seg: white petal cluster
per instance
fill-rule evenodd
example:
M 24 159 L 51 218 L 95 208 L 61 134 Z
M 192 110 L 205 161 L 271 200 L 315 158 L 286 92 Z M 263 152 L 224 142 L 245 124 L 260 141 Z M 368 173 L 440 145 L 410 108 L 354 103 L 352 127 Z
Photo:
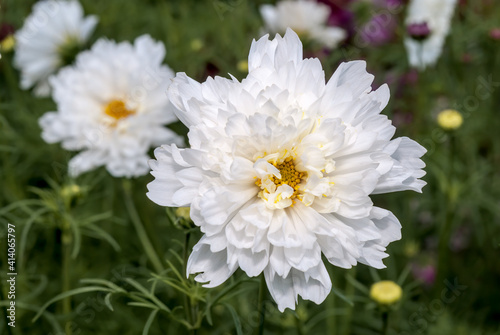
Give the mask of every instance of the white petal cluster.
M 426 23 L 430 31 L 430 35 L 422 41 L 415 40 L 410 37 L 406 37 L 404 42 L 408 54 L 410 66 L 422 69 L 435 64 L 441 55 L 444 43 L 449 31 L 454 10 L 456 4 L 456 0 L 411 0 L 408 9 L 405 25 Z
M 149 162 L 155 180 L 148 185 L 150 199 L 162 206 L 190 206 L 192 219 L 204 234 L 194 248 L 187 265 L 187 274 L 198 273 L 196 280 L 212 287 L 222 284 L 239 267 L 251 277 L 264 273 L 267 285 L 280 310 L 294 308 L 299 295 L 320 304 L 331 290 L 331 281 L 322 260 L 322 254 L 334 265 L 348 269 L 359 262 L 378 268 L 384 267 L 385 249 L 390 242 L 400 239 L 400 224 L 391 212 L 373 205 L 369 194 L 408 190 L 421 191 L 424 162 L 419 159 L 425 152 L 424 148 L 410 139 L 402 137 L 391 140 L 396 130 L 386 116 L 379 114 L 390 98 L 386 84 L 372 92 L 373 75 L 367 74 L 364 61 L 342 63 L 327 83 L 319 59 L 303 59 L 301 42 L 293 31 L 288 30 L 284 37 L 278 35 L 271 41 L 267 35 L 252 44 L 249 56 L 249 75 L 241 81 L 216 77 L 200 84 L 182 73 L 177 74 L 167 94 L 178 110 L 176 115 L 189 129 L 190 149 L 180 149 L 175 145 L 159 147 L 155 152 L 156 159 Z
M 79 2 L 75 0 L 68 1 L 58 0 L 38 1 L 33 7 L 33 11 L 25 20 L 23 27 L 15 34 L 16 42 L 14 64 L 21 72 L 21 81 L 20 85 L 22 89 L 28 89 L 34 86 L 34 93 L 38 96 L 50 96 L 50 86 L 47 79 L 64 65 L 61 55 L 61 51 L 68 43 L 75 44 L 83 44 L 88 40 L 98 21 L 97 17 L 93 16 L 83 17 L 83 9 Z
M 334 48 L 347 37 L 346 31 L 338 27 L 326 26 L 331 10 L 327 5 L 311 0 L 286 0 L 278 2 L 276 6 L 265 4 L 260 7 L 260 11 L 266 27 L 266 30 L 271 33 L 284 33 L 287 28 L 291 28 L 302 37 L 308 38 L 317 42 L 330 49 Z
M 100 166 L 105 166 L 111 175 L 118 177 L 130 177 L 144 175 L 149 171 L 147 151 L 152 147 L 167 143 L 183 143 L 175 133 L 163 126 L 176 120 L 172 105 L 165 97 L 165 93 L 174 75 L 173 71 L 167 66 L 161 64 L 166 54 L 164 44 L 154 41 L 148 34 L 137 38 L 133 45 L 128 42 L 117 43 L 104 39 L 98 40 L 90 50 L 79 54 L 74 67 L 64 67 L 57 75 L 49 78 L 53 89 L 53 98 L 57 105 L 57 111 L 47 113 L 40 118 L 39 123 L 43 130 L 42 137 L 48 143 L 61 142 L 63 148 L 70 150 L 83 150 L 69 162 L 70 173 L 75 176 Z

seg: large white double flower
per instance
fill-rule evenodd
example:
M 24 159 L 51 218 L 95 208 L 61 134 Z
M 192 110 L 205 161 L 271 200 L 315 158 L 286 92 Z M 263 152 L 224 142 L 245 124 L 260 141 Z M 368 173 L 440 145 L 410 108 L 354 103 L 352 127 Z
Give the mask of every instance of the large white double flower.
M 165 97 L 165 93 L 175 73 L 167 66 L 162 64 L 166 52 L 163 43 L 154 41 L 148 34 L 137 38 L 133 45 L 128 42 L 117 43 L 104 39 L 97 40 L 90 51 L 83 52 L 77 57 L 75 66 L 63 68 L 56 76 L 50 78 L 53 89 L 53 98 L 57 104 L 58 112 L 49 112 L 42 116 L 39 122 L 43 130 L 42 137 L 48 143 L 61 142 L 63 147 L 68 150 L 84 150 L 69 161 L 69 173 L 75 176 L 100 166 L 105 166 L 111 175 L 118 177 L 132 177 L 147 174 L 149 170 L 147 152 L 151 147 L 167 143 L 182 143 L 182 139 L 163 125 L 177 120 L 173 111 L 173 107 Z
M 26 19 L 22 28 L 16 34 L 16 50 L 14 63 L 21 71 L 21 81 L 20 85 L 22 89 L 28 89 L 35 85 L 34 94 L 40 96 L 50 96 L 50 89 L 48 78 L 67 62 L 66 57 L 78 51 L 77 49 L 88 40 L 97 23 L 97 17 L 93 16 L 83 17 L 83 9 L 79 2 L 75 0 L 70 1 L 58 0 L 38 1 L 33 7 L 33 11 Z
M 297 35 L 289 29 L 283 38 L 278 35 L 271 41 L 265 36 L 252 44 L 249 56 L 249 76 L 240 82 L 217 77 L 200 84 L 181 73 L 177 75 L 168 91 L 168 96 L 178 109 L 177 116 L 189 129 L 190 149 L 179 149 L 176 145 L 158 147 L 150 164 L 155 180 L 148 185 L 150 199 L 163 206 L 190 206 L 192 219 L 205 235 L 194 248 L 187 265 L 187 274 L 200 273 L 195 279 L 210 288 L 221 284 L 239 267 L 250 276 L 256 276 L 263 272 L 269 289 L 280 310 L 294 307 L 298 296 L 321 304 L 331 289 L 331 281 L 321 258 L 322 254 L 334 265 L 348 269 L 359 262 L 378 268 L 384 267 L 385 248 L 390 242 L 400 238 L 400 224 L 392 212 L 373 206 L 370 194 L 406 190 L 421 191 L 424 162 L 419 159 L 425 152 L 424 148 L 408 138 L 391 139 L 396 130 L 386 116 L 379 114 L 389 100 L 389 88 L 385 85 L 371 92 L 373 76 L 367 73 L 363 61 L 343 63 L 326 84 L 319 59 L 302 59 L 302 45 Z

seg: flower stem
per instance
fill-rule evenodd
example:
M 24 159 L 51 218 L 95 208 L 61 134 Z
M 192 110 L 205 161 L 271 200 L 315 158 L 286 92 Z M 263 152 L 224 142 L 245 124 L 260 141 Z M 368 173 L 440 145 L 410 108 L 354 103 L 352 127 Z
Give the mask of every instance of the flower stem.
M 72 238 L 69 223 L 64 219 L 61 227 L 62 233 L 61 239 L 62 249 L 62 284 L 63 292 L 68 292 L 71 288 L 71 280 L 70 276 L 71 272 L 71 250 Z M 63 315 L 68 316 L 71 312 L 71 297 L 69 296 L 62 299 L 62 303 Z M 67 322 L 65 326 L 65 331 L 67 335 L 71 335 L 72 331 L 70 322 Z
M 157 273 L 161 273 L 163 270 L 163 266 L 156 252 L 153 247 L 151 242 L 141 221 L 132 198 L 131 189 L 131 184 L 129 179 L 123 179 L 124 196 L 126 207 L 137 234 L 146 254 L 154 268 Z
M 388 333 L 389 317 L 389 313 L 388 311 L 384 311 L 383 313 L 382 311 L 382 327 L 381 334 L 383 335 L 387 335 Z
M 192 325 L 194 324 L 191 302 L 190 301 L 190 297 L 186 294 L 184 294 L 184 306 L 186 313 L 186 318 L 188 322 Z M 186 274 L 187 272 L 188 250 L 189 248 L 190 233 L 188 231 L 185 236 L 183 255 L 183 274 Z M 195 333 L 193 330 L 193 334 Z
M 442 283 L 446 278 L 448 271 L 448 262 L 449 248 L 455 213 L 455 203 L 457 195 L 455 194 L 456 190 L 454 188 L 454 177 L 455 173 L 454 169 L 455 153 L 455 139 L 453 134 L 451 134 L 450 140 L 448 168 L 447 175 L 448 173 L 448 189 L 445 195 L 446 208 L 445 213 L 444 223 L 441 229 L 438 250 L 438 271 L 437 282 Z
M 347 312 L 345 317 L 341 319 L 343 319 L 342 330 L 342 334 L 347 335 L 351 333 L 350 330 L 354 306 L 349 304 L 346 308 L 347 308 Z M 347 280 L 346 281 L 346 289 L 345 289 L 347 297 L 352 301 L 354 296 L 355 290 L 354 286 L 351 281 Z M 355 279 L 356 275 L 356 271 L 357 267 L 353 267 L 349 272 L 350 272 L 351 276 Z
M 266 286 L 265 277 L 262 273 L 259 287 L 258 306 L 259 324 L 258 331 L 258 335 L 263 335 L 264 331 L 265 315 L 266 311 L 265 310 L 265 301 L 264 301 L 266 290 Z

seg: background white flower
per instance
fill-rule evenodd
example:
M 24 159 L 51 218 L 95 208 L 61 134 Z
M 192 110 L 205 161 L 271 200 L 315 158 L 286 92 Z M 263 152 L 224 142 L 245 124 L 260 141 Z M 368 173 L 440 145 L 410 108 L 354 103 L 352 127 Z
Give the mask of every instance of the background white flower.
M 35 85 L 34 92 L 36 96 L 50 96 L 50 87 L 47 78 L 65 64 L 65 58 L 71 53 L 75 53 L 77 49 L 87 41 L 94 29 L 98 21 L 97 17 L 92 15 L 83 18 L 83 9 L 78 1 L 47 0 L 34 3 L 33 11 L 25 20 L 23 27 L 15 34 L 16 42 L 14 64 L 21 72 L 21 81 L 20 85 L 22 89 L 28 89 Z
M 311 0 L 289 0 L 277 2 L 276 6 L 267 4 L 260 6 L 260 11 L 266 27 L 267 31 L 273 33 L 284 33 L 287 28 L 291 28 L 302 37 L 311 39 L 329 48 L 334 48 L 347 37 L 347 33 L 341 28 L 337 27 L 327 26 L 327 23 L 331 10 L 327 5 Z
M 452 17 L 457 0 L 412 0 L 409 5 L 405 24 L 409 26 L 413 24 L 426 24 L 430 32 L 426 38 L 419 40 L 409 37 L 405 38 L 405 46 L 408 54 L 410 65 L 424 70 L 427 66 L 435 64 L 441 55 L 444 43 L 449 31 Z
M 63 149 L 72 150 L 84 150 L 70 161 L 70 173 L 74 175 L 105 165 L 108 171 L 115 177 L 145 175 L 149 169 L 147 164 L 148 158 L 147 152 L 151 146 L 156 146 L 167 143 L 182 143 L 181 137 L 163 126 L 176 120 L 172 106 L 165 96 L 165 92 L 174 75 L 173 71 L 167 66 L 161 64 L 165 56 L 165 46 L 160 42 L 156 42 L 148 35 L 143 35 L 135 40 L 133 45 L 128 42 L 117 43 L 104 39 L 98 40 L 91 49 L 78 55 L 75 66 L 63 68 L 58 75 L 50 78 L 53 89 L 53 96 L 58 108 L 58 112 L 49 112 L 42 116 L 39 122 L 43 130 L 42 137 L 48 143 L 62 142 Z
M 283 38 L 278 35 L 270 42 L 267 35 L 252 44 L 249 56 L 249 75 L 241 82 L 216 77 L 201 84 L 181 73 L 177 75 L 168 91 L 170 99 L 178 109 L 177 116 L 189 129 L 190 149 L 180 149 L 175 146 L 163 146 L 155 151 L 156 160 L 150 162 L 155 180 L 148 185 L 150 199 L 162 206 L 191 206 L 191 218 L 204 234 L 194 248 L 187 265 L 187 274 L 200 273 L 195 279 L 211 287 L 221 284 L 239 267 L 250 276 L 256 276 L 263 272 L 269 289 L 280 310 L 294 308 L 298 295 L 320 304 L 331 290 L 331 282 L 320 254 L 337 267 L 349 268 L 359 262 L 378 268 L 384 267 L 385 248 L 390 242 L 400 238 L 400 224 L 392 212 L 373 206 L 369 194 L 413 190 L 420 192 L 425 183 L 418 179 L 424 175 L 424 163 L 419 159 L 426 149 L 406 137 L 391 139 L 396 130 L 386 116 L 379 114 L 390 98 L 387 84 L 371 92 L 373 76 L 367 73 L 363 61 L 342 63 L 327 84 L 319 59 L 302 59 L 302 44 L 294 32 L 289 29 Z

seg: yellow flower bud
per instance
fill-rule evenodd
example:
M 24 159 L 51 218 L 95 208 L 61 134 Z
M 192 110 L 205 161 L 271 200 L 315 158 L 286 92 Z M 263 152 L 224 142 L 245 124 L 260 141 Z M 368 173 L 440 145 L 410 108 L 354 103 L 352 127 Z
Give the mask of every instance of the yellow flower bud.
M 370 296 L 373 300 L 382 305 L 390 305 L 395 303 L 401 299 L 402 295 L 402 289 L 399 285 L 394 282 L 389 280 L 384 280 L 386 281 L 381 281 L 376 283 L 371 286 L 370 292 Z
M 180 207 L 176 209 L 175 213 L 177 216 L 186 220 L 190 220 L 190 207 Z
M 462 125 L 463 121 L 463 119 L 462 115 L 458 111 L 450 109 L 442 111 L 438 114 L 437 121 L 440 127 L 447 130 L 453 130 L 458 128 Z
M 12 50 L 15 45 L 15 40 L 13 35 L 9 35 L 3 39 L 0 43 L 0 49 L 4 52 L 8 52 Z
M 237 67 L 238 71 L 243 72 L 248 72 L 248 61 L 246 60 L 242 60 L 237 63 Z
M 191 49 L 196 52 L 196 51 L 200 51 L 203 47 L 203 41 L 199 39 L 195 38 L 197 39 L 193 39 L 190 44 Z
M 420 248 L 418 243 L 414 241 L 410 241 L 406 243 L 404 247 L 404 252 L 406 256 L 410 258 L 418 254 Z
M 62 197 L 66 198 L 71 199 L 78 196 L 82 193 L 81 189 L 78 185 L 74 184 L 64 186 L 61 190 L 61 193 Z

